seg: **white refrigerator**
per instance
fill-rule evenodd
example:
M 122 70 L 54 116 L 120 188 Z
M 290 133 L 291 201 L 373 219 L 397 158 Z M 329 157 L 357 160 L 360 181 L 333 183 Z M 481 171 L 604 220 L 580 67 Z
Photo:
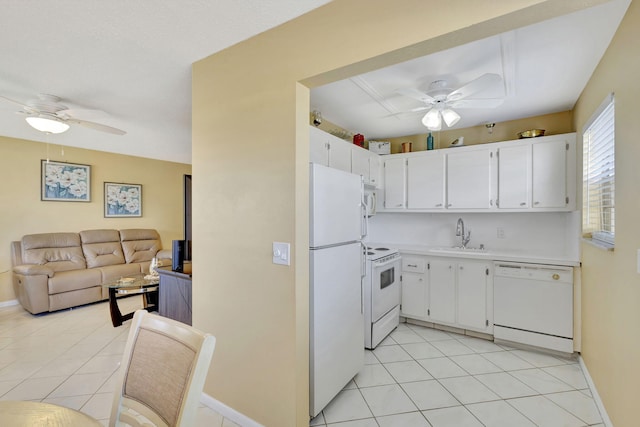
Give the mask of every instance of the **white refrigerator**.
M 362 283 L 364 256 L 361 240 L 365 231 L 363 203 L 363 185 L 361 176 L 311 163 L 310 168 L 310 416 L 315 417 L 364 366 L 364 326 L 362 296 Z

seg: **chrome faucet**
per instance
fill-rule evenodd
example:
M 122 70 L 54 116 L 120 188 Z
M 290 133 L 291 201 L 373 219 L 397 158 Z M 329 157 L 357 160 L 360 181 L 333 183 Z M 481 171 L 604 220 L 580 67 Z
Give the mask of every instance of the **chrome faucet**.
M 456 231 L 456 236 L 461 238 L 461 248 L 463 248 L 464 249 L 469 242 L 470 240 L 471 231 L 469 230 L 465 237 L 465 232 L 464 223 L 462 219 L 463 218 L 459 218 L 457 222 Z

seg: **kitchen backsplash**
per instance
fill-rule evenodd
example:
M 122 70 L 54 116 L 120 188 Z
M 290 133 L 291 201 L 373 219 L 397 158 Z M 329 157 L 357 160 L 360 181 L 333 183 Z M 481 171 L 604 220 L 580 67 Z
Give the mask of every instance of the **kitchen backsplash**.
M 368 241 L 412 245 L 437 246 L 453 246 L 459 244 L 460 238 L 455 236 L 457 218 L 463 218 L 465 230 L 471 230 L 471 238 L 468 247 L 477 247 L 482 243 L 488 250 L 505 251 L 563 257 L 579 260 L 580 211 L 573 212 L 523 213 L 380 213 L 369 219 L 369 228 Z

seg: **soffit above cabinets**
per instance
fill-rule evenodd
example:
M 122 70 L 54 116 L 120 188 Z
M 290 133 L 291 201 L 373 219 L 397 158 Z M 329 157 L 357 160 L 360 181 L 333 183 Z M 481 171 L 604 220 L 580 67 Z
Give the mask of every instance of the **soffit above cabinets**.
M 482 109 L 458 109 L 461 119 L 453 128 L 463 128 L 571 110 L 607 48 L 629 5 L 630 0 L 614 0 L 607 3 L 422 57 L 312 89 L 311 94 L 311 109 L 320 111 L 325 119 L 351 132 L 364 134 L 367 139 L 377 139 L 426 133 L 427 129 L 420 122 L 426 111 L 406 113 L 412 109 L 424 106 L 422 102 L 398 93 L 398 89 L 410 88 L 425 91 L 434 80 L 446 80 L 449 87 L 455 89 L 487 73 L 494 73 L 502 76 L 502 82 L 478 92 L 471 98 L 504 98 L 504 102 L 496 108 Z

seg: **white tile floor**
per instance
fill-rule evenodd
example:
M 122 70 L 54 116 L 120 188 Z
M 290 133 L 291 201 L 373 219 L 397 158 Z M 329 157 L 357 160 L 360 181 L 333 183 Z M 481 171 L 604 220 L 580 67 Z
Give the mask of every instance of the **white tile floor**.
M 365 367 L 316 418 L 311 421 L 310 426 L 357 427 L 516 427 L 604 426 L 577 359 L 556 356 L 499 345 L 489 341 L 409 324 L 402 324 L 373 351 L 366 351 Z
M 87 413 L 107 426 L 115 386 L 114 378 L 119 365 L 129 329 L 130 321 L 117 328 L 112 327 L 107 302 L 102 302 L 69 310 L 33 316 L 19 306 L 0 308 L 0 400 L 30 400 L 48 402 L 69 407 Z M 197 427 L 240 427 L 209 408 L 202 406 L 198 409 Z M 141 307 L 141 299 L 134 297 L 119 301 L 124 313 Z
M 501 426 L 511 427 L 542 426 L 604 426 L 577 361 L 498 345 L 488 341 L 403 323 L 376 350 L 366 352 L 366 366 L 310 425 L 341 427 L 429 427 Z M 32 400 L 50 402 L 80 410 L 108 425 L 114 378 L 126 340 L 130 321 L 115 329 L 111 324 L 107 303 L 101 303 L 33 317 L 19 306 L 0 308 L 0 400 Z M 234 423 L 202 405 L 198 411 L 198 427 L 239 427 Z M 137 298 L 122 299 L 123 312 L 140 308 L 141 301 Z

